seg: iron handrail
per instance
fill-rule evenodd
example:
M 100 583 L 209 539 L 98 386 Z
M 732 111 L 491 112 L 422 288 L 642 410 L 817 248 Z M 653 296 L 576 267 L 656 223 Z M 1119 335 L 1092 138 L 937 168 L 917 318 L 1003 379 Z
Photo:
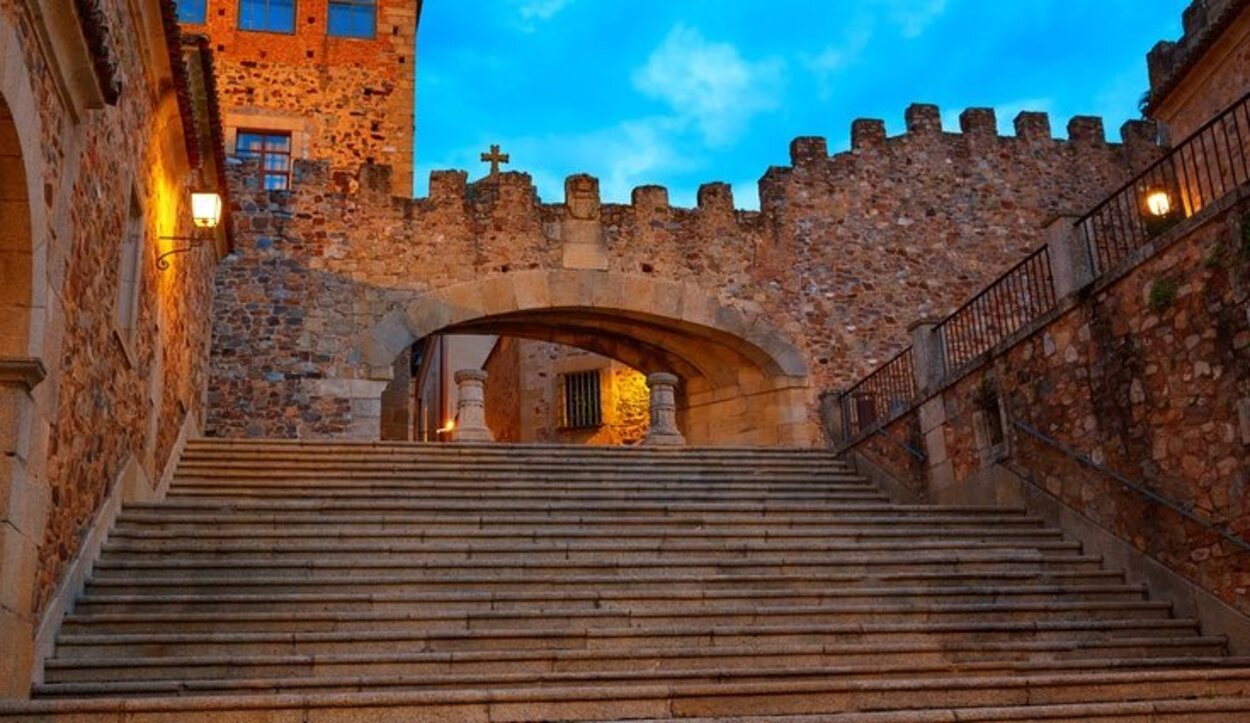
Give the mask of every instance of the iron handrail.
M 1108 195 L 1105 199 L 1076 221 L 1073 226 L 1080 226 L 1116 200 L 1125 192 L 1132 189 L 1144 179 L 1149 177 L 1166 163 L 1172 160 L 1181 149 L 1190 145 L 1194 140 L 1233 113 L 1240 107 L 1250 102 L 1250 93 L 1247 93 L 1205 123 L 1179 143 L 1173 146 L 1171 150 L 1153 164 Z
M 946 374 L 952 373 L 973 358 L 991 348 L 1029 322 L 1054 308 L 1057 302 L 1048 245 L 1041 245 L 936 324 L 934 331 L 942 342 L 941 356 Z M 993 323 L 1008 322 L 996 329 L 986 319 L 987 313 L 976 314 L 978 304 L 1005 288 L 1016 296 L 995 305 Z M 1024 312 L 1023 316 L 1010 320 L 1009 315 L 1018 311 Z M 1024 279 L 1016 278 L 1022 271 Z M 1001 308 L 1009 304 L 1011 309 Z
M 1013 426 L 1033 438 L 1061 452 L 1081 465 L 1111 477 L 1123 487 L 1167 508 L 1207 530 L 1216 534 L 1245 551 L 1250 552 L 1250 543 L 1222 527 L 1202 518 L 1189 510 L 1186 505 L 1159 494 L 1096 462 L 1087 456 L 1050 437 L 1022 422 L 1013 420 Z
M 873 434 L 882 436 L 905 451 L 918 461 L 924 463 L 927 459 L 927 455 L 922 451 L 906 442 L 899 440 L 892 435 L 886 433 L 882 427 L 878 426 L 873 432 Z

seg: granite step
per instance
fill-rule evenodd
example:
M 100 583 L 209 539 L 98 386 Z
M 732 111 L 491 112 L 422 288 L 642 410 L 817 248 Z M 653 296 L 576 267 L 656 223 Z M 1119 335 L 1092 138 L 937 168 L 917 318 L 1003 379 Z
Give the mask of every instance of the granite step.
M 135 680 L 202 680 L 273 676 L 415 675 L 487 673 L 549 673 L 594 671 L 749 668 L 794 666 L 891 667 L 928 672 L 959 667 L 1028 665 L 1098 669 L 1142 663 L 1144 667 L 1183 667 L 1192 659 L 1196 666 L 1226 660 L 1223 637 L 1169 637 L 1036 641 L 911 641 L 893 642 L 693 647 L 671 646 L 664 648 L 476 651 L 247 656 L 153 656 L 118 658 L 50 659 L 46 668 L 45 682 L 77 682 Z
M 1234 669 L 1250 666 L 1250 658 L 1213 657 L 1209 658 L 1119 659 L 1015 662 L 945 663 L 925 665 L 880 663 L 860 665 L 827 666 L 790 664 L 774 667 L 679 668 L 558 672 L 421 673 L 338 676 L 324 674 L 245 677 L 241 675 L 222 679 L 157 680 L 143 679 L 78 682 L 48 682 L 34 687 L 34 693 L 40 697 L 125 696 L 285 693 L 343 693 L 380 690 L 399 691 L 625 685 L 762 683 L 782 681 L 905 680 L 926 676 L 986 677 L 991 676 L 1158 670 L 1184 666 L 1189 668 Z
M 763 522 L 757 516 L 711 515 L 672 516 L 666 521 L 687 524 L 713 524 L 787 526 L 824 523 L 829 520 L 871 517 L 891 525 L 904 518 L 910 521 L 934 518 L 966 518 L 970 523 L 987 524 L 1017 520 L 1028 516 L 1021 510 L 980 507 L 947 507 L 857 503 L 840 505 L 819 515 L 796 514 Z M 239 520 L 253 522 L 279 522 L 283 524 L 324 523 L 324 517 L 316 514 L 282 513 L 258 513 L 229 510 L 182 511 L 165 509 L 159 505 L 128 506 L 118 517 L 119 523 L 200 522 L 211 525 Z M 385 522 L 394 520 L 426 525 L 448 518 L 444 516 L 418 515 L 400 515 L 383 512 L 340 515 L 334 519 L 341 522 Z M 638 516 L 596 516 L 594 520 L 603 524 L 626 525 L 641 523 Z M 514 516 L 519 522 L 546 522 L 551 518 L 544 516 Z M 462 518 L 473 522 L 482 519 L 479 515 L 467 514 Z
M 1081 640 L 1117 637 L 1195 637 L 1200 630 L 1196 619 L 1145 619 L 987 621 L 794 624 L 736 624 L 724 626 L 687 624 L 634 627 L 564 627 L 560 629 L 492 628 L 473 630 L 365 630 L 230 632 L 168 632 L 90 635 L 86 634 L 58 634 L 57 658 L 73 658 L 168 655 L 260 655 L 477 650 L 640 648 L 689 645 L 777 645 L 787 643 L 825 644 L 850 641 L 883 642 L 926 640 Z
M 663 685 L 590 686 L 332 694 L 203 696 L 56 700 L 0 703 L 0 720 L 68 719 L 70 715 L 122 716 L 134 723 L 162 720 L 207 720 L 227 709 L 236 720 L 254 719 L 261 714 L 271 720 L 287 711 L 306 720 L 430 721 L 663 719 L 755 715 L 780 715 L 938 709 L 1073 705 L 1190 699 L 1220 700 L 1222 711 L 1231 708 L 1222 701 L 1250 696 L 1250 668 L 1180 669 L 1022 674 L 999 676 L 922 677 L 905 680 L 816 680 L 739 683 L 682 683 Z
M 652 516 L 736 514 L 764 517 L 796 515 L 807 516 L 838 512 L 840 506 L 835 503 L 782 503 L 657 502 L 653 503 L 619 502 L 585 503 L 530 502 L 521 498 L 507 502 L 449 501 L 426 502 L 418 495 L 394 494 L 309 500 L 298 496 L 274 500 L 240 500 L 226 497 L 219 501 L 208 499 L 179 499 L 171 497 L 159 503 L 136 504 L 131 507 L 136 510 L 201 511 L 213 512 L 228 509 L 249 512 L 302 512 L 349 513 L 371 511 L 409 514 L 415 512 L 433 515 L 494 514 L 541 513 L 572 516 L 597 516 L 648 515 Z M 847 495 L 847 502 L 881 503 L 886 501 L 884 495 L 872 493 Z
M 482 559 L 608 561 L 675 559 L 686 557 L 750 560 L 821 558 L 855 553 L 992 551 L 1011 550 L 1044 553 L 1081 553 L 1081 544 L 1057 539 L 1026 539 L 1013 537 L 1004 539 L 897 542 L 860 541 L 836 542 L 779 539 L 720 544 L 667 539 L 640 542 L 632 540 L 576 542 L 556 542 L 528 539 L 498 542 L 476 539 L 376 545 L 359 543 L 344 547 L 332 538 L 295 545 L 284 543 L 281 547 L 238 549 L 204 545 L 196 541 L 162 543 L 115 541 L 108 547 L 109 555 L 98 562 L 95 569 L 163 569 L 173 559 L 202 566 L 214 564 L 257 567 L 349 566 L 359 559 L 364 567 L 406 567 L 410 562 Z M 362 554 L 371 556 L 361 561 Z
M 644 502 L 691 502 L 714 501 L 749 503 L 835 502 L 857 498 L 866 493 L 876 496 L 878 491 L 868 485 L 829 486 L 823 490 L 784 492 L 767 491 L 763 492 L 720 490 L 693 491 L 689 490 L 597 492 L 585 491 L 568 492 L 560 491 L 532 490 L 521 495 L 528 501 L 575 502 L 623 501 Z M 306 499 L 310 497 L 372 497 L 376 496 L 415 497 L 430 500 L 461 500 L 482 501 L 515 500 L 519 495 L 514 491 L 425 489 L 422 485 L 399 484 L 359 486 L 322 484 L 313 489 L 241 488 L 214 486 L 180 486 L 169 490 L 168 499 L 187 500 L 202 498 L 275 499 Z
M 450 611 L 356 611 L 241 613 L 138 613 L 67 615 L 60 630 L 67 635 L 116 635 L 167 631 L 198 632 L 414 631 L 511 629 L 556 630 L 575 628 L 676 626 L 685 623 L 703 625 L 767 625 L 907 622 L 916 620 L 931 622 L 1049 620 L 1129 620 L 1168 619 L 1172 604 L 1159 601 L 1089 602 L 1066 601 L 975 604 L 840 604 L 796 606 L 766 606 L 716 605 L 696 608 L 620 607 L 594 609 L 553 607 L 537 610 Z
M 659 523 L 648 527 L 627 527 L 623 525 L 575 524 L 564 527 L 529 525 L 456 525 L 430 529 L 418 524 L 341 524 L 323 519 L 320 529 L 310 524 L 287 528 L 280 524 L 248 525 L 214 525 L 194 528 L 132 527 L 129 523 L 114 529 L 109 539 L 122 540 L 136 550 L 136 545 L 181 544 L 186 549 L 202 549 L 216 543 L 228 545 L 243 542 L 260 544 L 260 540 L 283 540 L 293 545 L 354 541 L 361 544 L 385 542 L 414 545 L 422 543 L 461 544 L 495 544 L 497 549 L 514 548 L 518 545 L 563 544 L 567 547 L 615 542 L 635 548 L 704 543 L 704 548 L 726 550 L 747 545 L 810 547 L 823 541 L 833 546 L 854 543 L 924 543 L 939 545 L 966 539 L 1007 543 L 1018 539 L 1021 548 L 1037 542 L 1061 542 L 1063 535 L 1054 530 L 1027 523 L 1009 523 L 968 527 L 952 527 L 969 523 L 950 520 L 949 524 L 910 523 L 891 525 L 858 524 L 839 520 L 828 527 L 809 525 L 799 528 L 763 529 L 735 534 L 734 528 L 663 527 Z
M 128 594 L 180 594 L 201 593 L 224 594 L 292 594 L 332 590 L 369 594 L 450 591 L 528 591 L 649 589 L 660 585 L 675 590 L 762 589 L 812 591 L 886 585 L 965 586 L 971 584 L 1020 583 L 1089 584 L 1121 583 L 1125 579 L 1122 572 L 1100 569 L 1056 570 L 1005 569 L 995 570 L 948 570 L 886 573 L 881 571 L 829 573 L 816 572 L 720 573 L 625 572 L 617 574 L 567 574 L 538 578 L 528 574 L 418 574 L 348 577 L 342 576 L 311 580 L 305 577 L 280 580 L 250 579 L 234 577 L 161 579 L 144 576 L 93 577 L 87 584 L 87 593 Z
M 903 556 L 893 552 L 844 554 L 833 556 L 739 559 L 682 557 L 672 558 L 633 558 L 626 560 L 584 560 L 568 559 L 519 561 L 508 559 L 426 560 L 327 559 L 313 558 L 283 565 L 277 561 L 237 562 L 230 560 L 158 560 L 154 566 L 144 566 L 139 574 L 152 578 L 174 577 L 195 581 L 230 580 L 233 573 L 236 583 L 252 577 L 267 578 L 276 584 L 289 584 L 290 577 L 308 580 L 388 577 L 403 580 L 413 577 L 459 574 L 504 575 L 521 573 L 535 579 L 581 574 L 590 575 L 684 574 L 857 573 L 864 574 L 894 572 L 1068 571 L 1101 569 L 1102 557 L 1089 555 L 1036 552 L 1014 549 L 992 549 L 983 551 L 919 552 Z M 126 570 L 103 564 L 97 566 L 95 578 L 100 581 L 129 574 Z
M 923 587 L 871 587 L 859 589 L 791 590 L 673 590 L 666 587 L 636 590 L 530 592 L 354 593 L 329 593 L 226 595 L 200 594 L 178 595 L 84 595 L 74 605 L 78 614 L 107 614 L 130 613 L 158 614 L 176 612 L 377 611 L 386 610 L 463 611 L 544 609 L 551 606 L 595 608 L 634 607 L 704 607 L 721 604 L 795 605 L 860 604 L 882 602 L 981 604 L 996 602 L 1039 602 L 1051 600 L 1098 602 L 1147 600 L 1147 588 L 1142 584 L 1067 585 L 1027 585 Z

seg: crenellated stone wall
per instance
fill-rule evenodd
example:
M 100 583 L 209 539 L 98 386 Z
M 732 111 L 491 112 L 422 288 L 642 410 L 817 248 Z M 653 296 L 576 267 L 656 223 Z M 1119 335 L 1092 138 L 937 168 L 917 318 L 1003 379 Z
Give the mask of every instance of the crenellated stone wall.
M 773 339 L 773 358 L 796 357 L 801 374 L 785 385 L 806 390 L 802 423 L 814 429 L 815 391 L 853 380 L 905 344 L 907 319 L 949 309 L 1042 242 L 1042 224 L 1057 212 L 1088 208 L 1158 154 L 1149 124 L 1128 123 L 1121 143 L 1107 143 L 1098 119 L 1073 118 L 1066 140 L 1054 139 L 1045 114 L 1025 113 L 1016 119 L 1016 136 L 998 136 L 992 110 L 965 111 L 961 133 L 942 132 L 937 107 L 917 105 L 907 110 L 908 133 L 890 139 L 881 121 L 856 121 L 851 151 L 830 156 L 823 138 L 799 138 L 791 146 L 792 166 L 770 169 L 761 181 L 761 212 L 736 210 L 728 184 L 705 184 L 693 209 L 671 207 L 663 187 L 637 187 L 629 204 L 601 204 L 593 177 L 570 177 L 563 203 L 542 203 L 526 173 L 502 172 L 470 183 L 464 171 L 435 171 L 427 198 L 397 198 L 390 168 L 368 164 L 349 177 L 325 163 L 297 163 L 291 192 L 266 192 L 256 187 L 254 169 L 240 163 L 233 176 L 238 253 L 218 271 L 208 433 L 227 436 L 374 436 L 373 421 L 352 411 L 354 395 L 371 394 L 377 370 L 396 353 L 381 336 L 402 340 L 405 311 L 433 293 L 461 284 L 484 284 L 525 272 L 575 271 L 593 287 L 600 279 L 638 278 L 715 301 L 738 325 L 718 333 L 728 374 L 762 363 L 759 347 L 735 346 L 733 339 L 755 334 Z M 601 354 L 637 353 L 650 359 L 622 360 L 641 369 L 687 363 L 698 353 L 672 337 L 678 327 L 654 311 L 670 299 L 657 299 L 645 324 L 667 330 L 667 339 L 645 337 L 637 317 L 601 336 L 616 338 Z M 725 402 L 728 398 L 697 382 L 689 384 L 690 405 Z M 750 371 L 742 383 L 769 386 L 768 372 Z M 729 416 L 749 417 L 747 397 L 738 396 Z M 418 326 L 438 329 L 428 311 Z M 648 340 L 631 351 L 621 339 Z M 596 343 L 587 329 L 580 340 Z
M 1145 112 L 1165 126 L 1173 142 L 1179 142 L 1201 127 L 1206 122 L 1250 91 L 1250 3 L 1245 0 L 1193 0 L 1183 13 L 1184 35 L 1176 41 L 1161 41 L 1152 48 L 1147 57 L 1151 88 L 1146 99 Z

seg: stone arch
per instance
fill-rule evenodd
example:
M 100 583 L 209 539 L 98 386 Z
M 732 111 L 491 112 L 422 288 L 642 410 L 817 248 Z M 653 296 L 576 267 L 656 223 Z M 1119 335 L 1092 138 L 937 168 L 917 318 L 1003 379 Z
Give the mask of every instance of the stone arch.
M 364 377 L 385 379 L 395 358 L 418 339 L 434 333 L 492 333 L 569 344 L 617 359 L 644 372 L 671 371 L 681 378 L 681 410 L 691 444 L 773 444 L 806 445 L 814 442 L 814 431 L 808 420 L 809 389 L 806 364 L 798 351 L 767 319 L 726 306 L 695 284 L 621 273 L 589 270 L 534 270 L 509 273 L 434 290 L 380 320 L 361 341 L 358 351 Z
M 0 13 L 0 85 L 0 218 L 5 219 L 0 226 L 0 405 L 7 423 L 0 426 L 0 453 L 9 461 L 0 471 L 0 486 L 8 493 L 0 496 L 0 548 L 6 552 L 0 560 L 0 578 L 4 588 L 0 608 L 0 648 L 7 652 L 10 675 L 0 676 L 0 697 L 27 695 L 34 663 L 36 626 L 33 591 L 37 575 L 37 550 L 43 538 L 46 514 L 50 501 L 44 477 L 48 409 L 52 403 L 55 378 L 44 381 L 46 310 L 47 220 L 43 189 L 46 174 L 39 109 L 31 84 L 32 74 L 15 27 Z

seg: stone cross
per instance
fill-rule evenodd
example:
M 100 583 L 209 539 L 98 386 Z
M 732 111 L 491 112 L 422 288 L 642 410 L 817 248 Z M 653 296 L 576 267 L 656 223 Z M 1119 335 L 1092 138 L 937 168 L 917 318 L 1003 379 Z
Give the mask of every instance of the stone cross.
M 509 163 L 510 159 L 509 154 L 499 152 L 501 147 L 497 144 L 491 144 L 489 153 L 481 153 L 481 162 L 487 162 L 491 164 L 490 176 L 498 175 L 500 163 Z
M 493 436 L 486 424 L 484 404 L 484 384 L 488 373 L 479 369 L 463 369 L 455 372 L 454 377 L 459 392 L 455 425 L 451 432 L 451 440 L 455 442 L 493 442 Z
M 646 381 L 650 391 L 650 428 L 642 444 L 652 446 L 678 446 L 686 443 L 676 424 L 676 411 L 675 388 L 679 381 L 678 377 L 670 373 L 658 372 L 647 376 Z

